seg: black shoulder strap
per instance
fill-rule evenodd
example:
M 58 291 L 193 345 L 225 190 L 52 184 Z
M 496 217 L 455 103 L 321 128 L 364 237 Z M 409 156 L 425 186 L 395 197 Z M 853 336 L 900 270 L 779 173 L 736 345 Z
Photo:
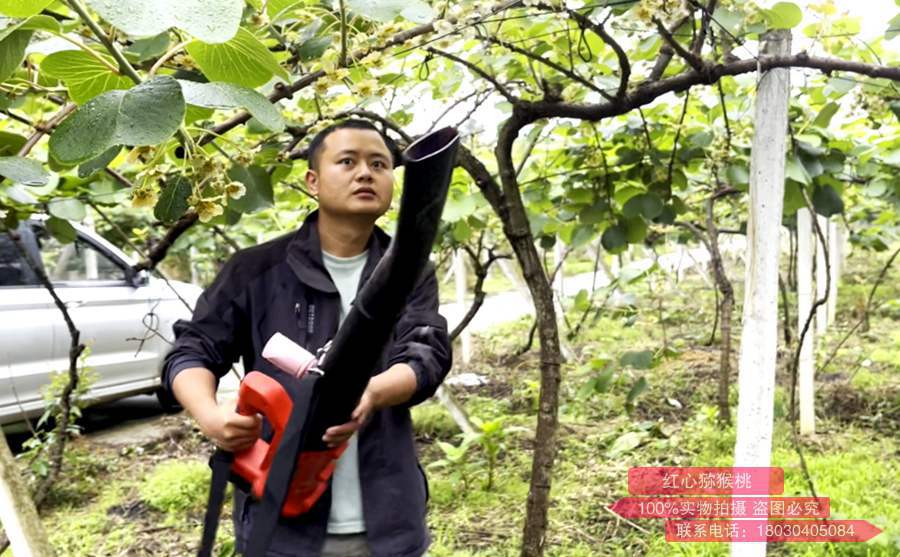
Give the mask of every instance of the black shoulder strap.
M 297 392 L 293 399 L 292 411 L 273 459 L 264 490 L 259 511 L 255 515 L 244 557 L 264 557 L 270 544 L 296 468 L 296 464 L 307 433 L 307 418 L 315 412 L 320 374 L 314 372 L 305 374 L 297 384 Z
M 204 519 L 203 532 L 200 548 L 198 552 L 198 557 L 210 557 L 213 547 L 230 472 L 231 465 L 234 459 L 234 454 L 218 448 L 210 458 L 210 466 L 212 470 L 212 474 L 206 511 Z
M 300 380 L 278 381 L 291 392 L 293 401 L 292 412 L 275 454 L 264 491 L 260 510 L 253 526 L 245 553 L 246 557 L 256 556 L 263 557 L 267 551 L 291 482 L 301 448 L 306 435 L 304 428 L 307 422 L 307 416 L 313 412 L 316 399 L 318 381 L 321 376 L 317 373 L 308 373 Z M 232 475 L 231 468 L 234 458 L 233 453 L 218 448 L 209 459 L 212 473 L 201 542 L 197 557 L 211 557 L 227 484 Z

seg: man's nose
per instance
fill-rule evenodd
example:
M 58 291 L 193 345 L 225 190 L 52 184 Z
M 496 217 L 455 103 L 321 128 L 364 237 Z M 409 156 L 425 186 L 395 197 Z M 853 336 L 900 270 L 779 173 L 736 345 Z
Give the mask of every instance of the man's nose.
M 358 166 L 358 171 L 356 177 L 357 180 L 369 181 L 373 179 L 372 173 L 369 164 L 365 162 L 361 162 Z

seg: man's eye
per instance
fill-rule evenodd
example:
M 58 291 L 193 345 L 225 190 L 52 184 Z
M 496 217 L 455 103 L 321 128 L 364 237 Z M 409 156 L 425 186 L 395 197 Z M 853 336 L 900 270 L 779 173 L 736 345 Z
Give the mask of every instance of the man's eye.
M 348 158 L 344 158 L 339 161 L 339 164 L 352 164 L 352 159 Z
M 381 161 L 374 161 L 373 164 L 376 168 L 384 168 L 385 166 L 385 164 Z

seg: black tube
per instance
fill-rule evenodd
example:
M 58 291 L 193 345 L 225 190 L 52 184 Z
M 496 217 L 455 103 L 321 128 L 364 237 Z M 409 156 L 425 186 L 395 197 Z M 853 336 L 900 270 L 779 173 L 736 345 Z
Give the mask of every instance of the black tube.
M 404 185 L 396 231 L 390 245 L 369 279 L 357 295 L 356 300 L 319 364 L 319 369 L 325 373 L 320 382 L 318 410 L 312 418 L 310 434 L 304 448 L 311 451 L 322 447 L 321 438 L 327 428 L 347 421 L 365 389 L 369 379 L 384 350 L 396 322 L 426 265 L 436 236 L 454 167 L 460 137 L 454 128 L 448 127 L 425 136 L 410 145 L 404 153 Z

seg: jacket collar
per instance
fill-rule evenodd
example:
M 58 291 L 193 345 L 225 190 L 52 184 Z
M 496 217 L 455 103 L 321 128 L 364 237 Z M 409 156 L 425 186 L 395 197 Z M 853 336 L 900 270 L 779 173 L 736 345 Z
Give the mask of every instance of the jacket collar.
M 323 262 L 321 244 L 318 229 L 318 209 L 307 216 L 303 224 L 291 240 L 287 249 L 287 263 L 299 279 L 308 286 L 320 291 L 331 294 L 336 294 L 337 290 Z M 383 230 L 376 226 L 368 241 L 367 246 L 368 253 L 360 284 L 365 282 L 386 250 L 391 239 Z

